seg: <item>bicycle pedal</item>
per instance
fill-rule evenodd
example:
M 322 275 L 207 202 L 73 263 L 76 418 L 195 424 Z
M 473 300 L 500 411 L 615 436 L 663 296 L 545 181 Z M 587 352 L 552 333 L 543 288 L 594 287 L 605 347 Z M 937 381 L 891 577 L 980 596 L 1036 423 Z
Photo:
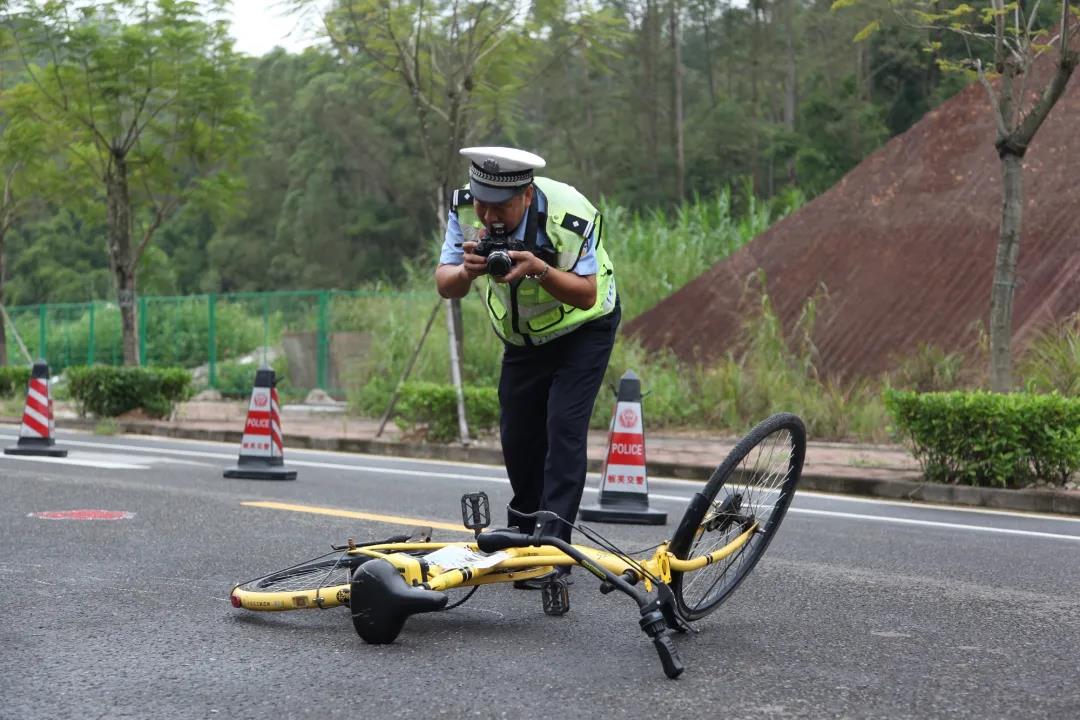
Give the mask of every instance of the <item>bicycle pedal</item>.
M 555 578 L 544 583 L 542 587 L 542 596 L 544 613 L 551 616 L 560 616 L 566 614 L 570 608 L 568 585 L 564 578 Z
M 477 534 L 490 525 L 491 520 L 489 499 L 484 491 L 467 493 L 461 497 L 461 506 L 463 526 Z

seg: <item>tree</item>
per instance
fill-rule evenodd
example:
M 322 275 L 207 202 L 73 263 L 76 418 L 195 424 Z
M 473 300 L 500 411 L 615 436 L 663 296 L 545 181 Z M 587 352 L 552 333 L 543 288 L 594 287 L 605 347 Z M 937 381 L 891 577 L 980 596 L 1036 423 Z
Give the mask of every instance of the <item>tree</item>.
M 911 25 L 934 31 L 945 30 L 963 37 L 968 54 L 959 60 L 938 59 L 943 69 L 971 74 L 986 88 L 996 127 L 995 145 L 1001 161 L 1002 187 L 1002 211 L 989 311 L 990 347 L 990 389 L 1005 393 L 1013 388 L 1011 347 L 1013 307 L 1022 224 L 1023 192 L 1023 157 L 1048 114 L 1062 94 L 1080 59 L 1076 40 L 1079 12 L 1066 0 L 1042 7 L 1041 1 L 1007 3 L 1003 0 L 987 0 L 980 9 L 964 3 L 947 10 L 936 0 L 911 0 L 893 6 L 900 18 Z M 1039 90 L 1029 86 L 1035 82 L 1037 60 L 1049 53 L 1053 66 L 1049 80 Z M 874 20 L 856 36 L 856 40 L 866 39 L 880 28 L 881 20 Z M 942 42 L 932 39 L 928 44 L 929 52 L 941 52 Z M 833 9 L 854 4 L 860 0 L 836 0 Z
M 82 211 L 99 215 L 104 208 L 109 262 L 122 315 L 124 364 L 137 365 L 136 276 L 140 260 L 164 221 L 186 202 L 198 202 L 223 213 L 238 186 L 227 171 L 248 143 L 254 118 L 248 97 L 248 74 L 241 57 L 233 52 L 224 21 L 206 22 L 199 14 L 198 3 L 181 0 L 110 0 L 76 8 L 67 2 L 23 3 L 5 19 L 29 79 L 18 91 L 18 110 L 71 139 L 61 151 L 68 157 L 73 179 L 81 175 L 95 179 L 97 205 L 86 204 Z M 227 0 L 213 0 L 211 10 L 221 14 Z
M 50 164 L 45 150 L 46 136 L 43 128 L 25 115 L 11 111 L 11 89 L 25 79 L 20 73 L 17 64 L 3 61 L 2 57 L 12 48 L 11 35 L 0 28 L 0 305 L 5 305 L 6 253 L 6 239 L 13 226 L 41 199 L 49 183 L 47 177 L 54 164 Z M 0 313 L 0 366 L 7 364 L 6 334 L 4 316 Z

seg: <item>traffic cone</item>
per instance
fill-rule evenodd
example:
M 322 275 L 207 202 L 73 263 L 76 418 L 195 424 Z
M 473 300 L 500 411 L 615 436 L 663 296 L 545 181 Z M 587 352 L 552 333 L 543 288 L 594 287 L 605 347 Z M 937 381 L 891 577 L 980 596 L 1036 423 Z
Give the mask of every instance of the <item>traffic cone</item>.
M 10 455 L 66 457 L 68 453 L 67 449 L 56 447 L 54 439 L 55 429 L 52 400 L 49 389 L 49 372 L 47 363 L 43 361 L 33 363 L 18 441 L 16 446 L 5 448 L 4 453 Z
M 282 435 L 275 372 L 267 366 L 257 370 L 243 434 L 237 466 L 224 471 L 225 478 L 285 480 L 296 479 L 297 472 L 284 466 Z
M 599 504 L 580 509 L 581 520 L 658 525 L 667 523 L 667 513 L 649 509 L 640 381 L 633 371 L 629 370 L 620 379 L 615 410 L 610 427 L 607 455 L 601 474 Z

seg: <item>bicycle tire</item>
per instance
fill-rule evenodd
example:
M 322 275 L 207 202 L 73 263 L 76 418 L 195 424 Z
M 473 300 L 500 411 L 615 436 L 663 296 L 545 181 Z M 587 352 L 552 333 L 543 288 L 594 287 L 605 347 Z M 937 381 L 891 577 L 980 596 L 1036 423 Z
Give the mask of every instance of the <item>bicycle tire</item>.
M 706 555 L 726 545 L 740 535 L 751 521 L 759 524 L 757 530 L 740 550 L 699 570 L 686 573 L 673 572 L 671 585 L 680 614 L 687 620 L 698 620 L 712 612 L 729 597 L 755 566 L 771 542 L 785 515 L 800 477 L 805 456 L 806 438 L 805 427 L 798 417 L 789 413 L 779 413 L 766 418 L 740 440 L 712 475 L 705 488 L 692 499 L 669 545 L 670 552 L 679 559 L 687 560 Z
M 349 604 L 352 575 L 356 568 L 374 558 L 364 555 L 355 555 L 342 558 L 336 557 L 309 561 L 257 578 L 238 584 L 230 595 L 245 609 L 260 611 L 278 611 L 313 608 L 326 608 Z M 479 586 L 466 586 L 446 591 L 451 600 L 445 609 L 449 610 L 461 606 L 471 598 Z M 422 551 L 414 553 L 422 555 Z
M 331 607 L 348 603 L 348 590 L 352 573 L 357 567 L 371 558 L 364 556 L 352 556 L 344 558 L 337 557 L 306 562 L 237 585 L 231 594 L 235 605 L 238 601 L 244 609 L 273 611 L 324 607 Z

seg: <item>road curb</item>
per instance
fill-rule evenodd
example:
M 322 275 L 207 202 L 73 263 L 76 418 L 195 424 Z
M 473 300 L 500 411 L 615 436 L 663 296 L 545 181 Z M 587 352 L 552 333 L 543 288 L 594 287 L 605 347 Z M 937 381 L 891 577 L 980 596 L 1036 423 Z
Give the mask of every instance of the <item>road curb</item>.
M 895 479 L 881 479 L 831 476 L 804 472 L 799 488 L 817 491 L 910 501 L 1017 511 L 1073 515 L 1080 515 L 1080 493 L 1049 489 L 1028 489 L 1016 490 L 952 485 L 913 480 Z
M 951 485 L 914 480 L 837 476 L 804 470 L 799 488 L 806 490 L 917 502 L 1040 513 L 1080 515 L 1080 493 L 1053 489 L 1035 489 L 1013 490 Z M 412 443 L 360 438 L 330 438 L 289 434 L 286 441 L 289 447 L 364 454 L 443 460 L 502 466 L 502 450 L 486 447 L 467 447 L 426 443 Z M 211 430 L 178 426 L 160 423 L 127 421 L 117 423 L 117 430 L 121 433 L 240 444 L 242 431 Z M 649 475 L 703 481 L 707 480 L 716 467 L 659 461 L 647 461 Z M 57 424 L 63 429 L 94 430 L 98 422 L 92 420 L 66 419 Z M 602 459 L 590 457 L 587 468 L 592 472 L 601 471 Z

